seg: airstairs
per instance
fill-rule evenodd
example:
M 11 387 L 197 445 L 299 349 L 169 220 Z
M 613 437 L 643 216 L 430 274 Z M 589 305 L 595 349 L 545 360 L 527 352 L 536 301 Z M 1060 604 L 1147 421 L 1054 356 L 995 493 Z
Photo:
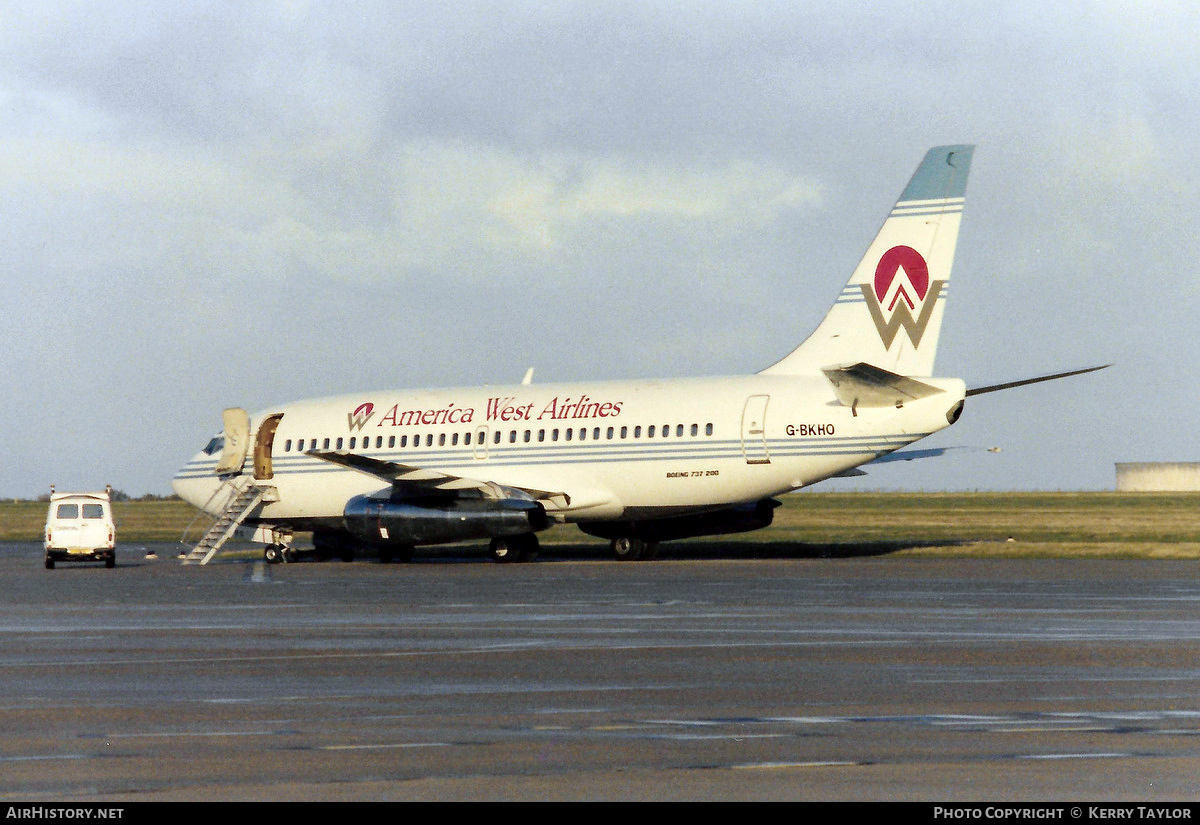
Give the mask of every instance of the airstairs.
M 183 563 L 205 565 L 212 559 L 225 543 L 234 536 L 258 504 L 268 497 L 268 493 L 273 491 L 257 485 L 247 476 L 236 476 L 221 486 L 213 498 L 223 495 L 228 496 L 228 502 L 197 544 L 184 556 Z

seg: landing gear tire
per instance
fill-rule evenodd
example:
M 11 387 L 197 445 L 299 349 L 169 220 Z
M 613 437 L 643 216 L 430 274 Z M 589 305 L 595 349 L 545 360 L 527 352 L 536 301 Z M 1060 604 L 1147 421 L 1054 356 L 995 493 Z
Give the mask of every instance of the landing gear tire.
M 264 560 L 269 564 L 278 564 L 285 561 L 284 548 L 280 545 L 267 545 L 264 551 Z
M 379 563 L 386 564 L 396 562 L 407 563 L 411 561 L 414 553 L 414 548 L 409 546 L 383 548 L 379 552 Z
M 635 561 L 642 558 L 645 547 L 645 543 L 641 539 L 629 537 L 620 537 L 612 540 L 611 544 L 611 548 L 614 558 L 619 561 Z
M 500 536 L 492 539 L 489 546 L 489 551 L 493 560 L 499 563 L 510 563 L 529 562 L 536 558 L 539 547 L 537 538 L 534 533 L 516 536 Z
M 657 559 L 659 548 L 659 542 L 646 540 L 644 544 L 641 555 L 640 560 L 645 561 L 651 561 Z

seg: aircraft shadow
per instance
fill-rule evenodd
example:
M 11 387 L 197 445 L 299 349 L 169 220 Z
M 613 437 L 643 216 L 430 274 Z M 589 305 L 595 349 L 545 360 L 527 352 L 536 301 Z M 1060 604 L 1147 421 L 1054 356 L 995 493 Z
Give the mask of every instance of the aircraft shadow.
M 967 543 L 959 540 L 946 540 L 936 542 L 888 541 L 821 543 L 769 541 L 746 541 L 728 542 L 710 541 L 666 542 L 660 544 L 656 561 L 739 559 L 816 558 L 851 558 L 884 556 L 919 547 L 958 547 Z M 606 545 L 580 544 L 576 545 L 544 545 L 538 555 L 540 560 L 611 559 L 611 553 Z

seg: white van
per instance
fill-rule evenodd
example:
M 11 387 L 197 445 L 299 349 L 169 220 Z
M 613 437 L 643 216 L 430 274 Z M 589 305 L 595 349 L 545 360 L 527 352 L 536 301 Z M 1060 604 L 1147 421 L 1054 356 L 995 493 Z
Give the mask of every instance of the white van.
M 106 569 L 115 567 L 115 528 L 111 508 L 111 485 L 102 492 L 89 492 L 55 493 L 52 485 L 44 540 L 46 569 L 54 569 L 56 561 L 104 561 Z

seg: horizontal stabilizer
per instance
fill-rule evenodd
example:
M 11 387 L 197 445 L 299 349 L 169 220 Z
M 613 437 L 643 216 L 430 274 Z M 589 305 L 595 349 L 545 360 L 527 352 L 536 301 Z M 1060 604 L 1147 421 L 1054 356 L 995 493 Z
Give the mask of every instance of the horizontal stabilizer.
M 870 464 L 878 464 L 902 461 L 909 461 L 942 456 L 951 450 L 963 448 L 951 447 L 916 449 L 903 450 L 883 455 L 873 460 Z
M 1110 364 L 1080 369 L 1048 375 L 1032 378 L 1013 381 L 981 387 L 967 389 L 966 396 L 978 395 L 1028 385 L 1092 372 L 1107 368 Z
M 855 409 L 862 407 L 879 407 L 900 406 L 904 403 L 933 395 L 942 392 L 940 388 L 861 362 L 847 367 L 825 368 L 823 371 L 833 386 L 840 403 Z

